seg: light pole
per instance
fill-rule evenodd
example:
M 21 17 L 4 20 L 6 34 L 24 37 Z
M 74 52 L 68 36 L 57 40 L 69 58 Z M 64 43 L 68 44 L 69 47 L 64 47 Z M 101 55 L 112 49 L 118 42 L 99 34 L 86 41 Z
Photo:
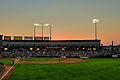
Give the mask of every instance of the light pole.
M 97 23 L 100 21 L 97 19 L 93 19 L 93 21 L 95 28 L 95 40 L 97 40 Z
M 51 24 L 50 26 L 50 41 L 51 39 Z
M 54 25 L 52 23 L 50 26 L 50 41 L 51 39 L 51 29 L 52 31 L 51 27 Z
M 42 28 L 42 41 L 43 39 L 43 30 L 44 24 L 41 24 Z
M 38 24 L 33 24 L 34 28 L 34 40 L 35 40 L 36 28 L 36 27 L 40 25 Z
M 51 29 L 52 31 L 51 27 L 54 25 L 52 24 L 44 24 L 44 26 L 46 26 L 50 27 L 50 31 L 49 36 L 51 41 Z

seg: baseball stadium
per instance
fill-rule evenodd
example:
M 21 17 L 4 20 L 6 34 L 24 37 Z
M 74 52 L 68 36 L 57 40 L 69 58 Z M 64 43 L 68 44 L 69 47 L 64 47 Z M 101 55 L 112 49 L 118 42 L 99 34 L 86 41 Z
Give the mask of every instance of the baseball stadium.
M 0 0 L 0 80 L 120 80 L 120 22 L 120 0 Z
M 0 35 L 0 80 L 106 80 L 119 80 L 120 67 L 120 61 L 119 57 L 120 51 L 120 46 L 113 46 L 113 42 L 112 41 L 112 46 L 105 46 L 101 45 L 101 40 L 55 40 L 51 40 L 51 36 L 49 37 L 37 37 L 36 38 L 35 33 L 33 37 L 21 36 L 13 36 L 15 37 Z

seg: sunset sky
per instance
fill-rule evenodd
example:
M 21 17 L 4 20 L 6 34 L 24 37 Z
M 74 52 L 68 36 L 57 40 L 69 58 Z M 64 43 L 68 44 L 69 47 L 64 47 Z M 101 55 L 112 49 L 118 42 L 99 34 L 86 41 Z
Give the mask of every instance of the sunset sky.
M 45 23 L 54 24 L 54 26 L 52 28 L 52 40 L 77 40 L 90 40 L 94 39 L 94 24 L 92 23 L 92 19 L 96 18 L 100 20 L 100 21 L 98 24 L 98 39 L 100 39 L 104 45 L 111 45 L 112 39 L 116 45 L 120 43 L 120 0 L 0 0 L 0 34 L 11 36 L 15 35 L 19 35 L 23 36 L 27 35 L 28 36 L 32 36 L 33 34 L 33 26 L 31 26 L 35 23 Z M 49 34 L 49 27 L 44 27 L 44 36 L 48 36 Z M 40 36 L 41 36 L 41 29 L 39 26 L 37 29 L 37 35 Z

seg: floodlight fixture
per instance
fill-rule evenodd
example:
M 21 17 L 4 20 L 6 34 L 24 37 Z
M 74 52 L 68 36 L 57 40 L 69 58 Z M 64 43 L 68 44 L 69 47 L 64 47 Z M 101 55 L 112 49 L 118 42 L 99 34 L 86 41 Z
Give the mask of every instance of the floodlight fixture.
M 43 26 L 43 24 L 39 24 L 39 26 Z
M 32 24 L 35 26 L 40 26 L 40 24 Z
M 97 19 L 93 19 L 93 23 L 98 23 L 100 21 Z
M 50 26 L 50 24 L 44 24 L 44 26 Z

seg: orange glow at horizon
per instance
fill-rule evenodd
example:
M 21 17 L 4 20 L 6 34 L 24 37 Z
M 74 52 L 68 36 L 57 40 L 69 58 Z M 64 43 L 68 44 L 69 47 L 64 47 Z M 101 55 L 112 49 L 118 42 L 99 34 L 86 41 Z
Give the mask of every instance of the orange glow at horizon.
M 120 37 L 119 39 L 120 29 L 120 0 L 34 0 L 36 1 L 31 0 L 27 1 L 21 0 L 1 0 L 0 3 L 0 34 L 2 34 L 6 36 L 33 36 L 33 25 L 34 23 L 43 24 L 53 24 L 52 31 L 52 40 L 94 40 L 94 25 L 92 20 L 95 19 L 95 18 L 100 20 L 100 23 L 99 21 L 97 29 L 98 31 L 98 39 L 102 41 L 100 42 L 105 45 L 111 45 L 111 44 L 113 40 L 115 45 L 119 45 L 120 43 Z M 50 36 L 49 35 L 49 27 L 45 27 L 44 30 L 44 37 Z M 36 36 L 41 36 L 41 27 L 37 27 L 36 34 Z
M 91 36 L 87 38 L 83 36 L 80 37 L 72 35 L 71 36 L 67 35 L 54 34 L 56 35 L 52 35 L 52 40 L 94 40 L 94 36 Z M 111 45 L 112 43 L 112 41 L 110 40 L 99 39 L 97 40 L 101 40 L 101 44 L 106 45 Z M 25 37 L 25 36 L 29 37 L 33 37 L 33 35 L 16 35 L 4 34 L 0 33 L 4 36 L 11 36 L 12 41 L 13 39 L 13 37 L 16 36 L 20 36 Z M 114 41 L 114 45 L 119 45 L 120 41 L 119 43 L 119 40 L 112 40 Z M 38 37 L 42 37 L 40 35 L 36 35 Z M 50 37 L 48 36 L 43 36 L 46 37 Z M 91 37 L 91 38 L 90 39 L 90 37 Z

